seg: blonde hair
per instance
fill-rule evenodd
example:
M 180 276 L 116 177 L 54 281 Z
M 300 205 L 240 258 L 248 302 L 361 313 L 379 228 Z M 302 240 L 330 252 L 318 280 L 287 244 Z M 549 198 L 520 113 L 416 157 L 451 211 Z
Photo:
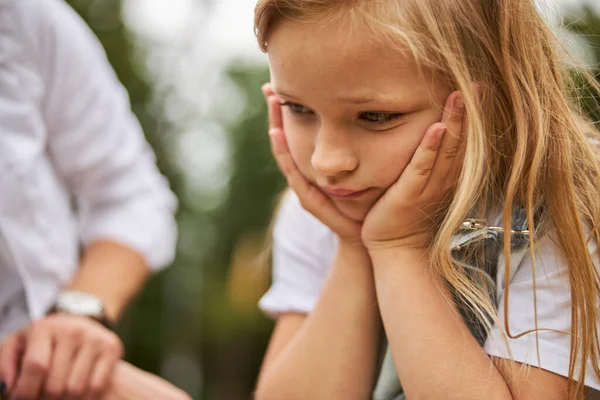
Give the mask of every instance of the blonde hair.
M 329 23 L 344 23 L 370 30 L 374 38 L 389 48 L 404 52 L 408 50 L 419 66 L 431 70 L 451 87 L 462 92 L 468 116 L 466 123 L 466 152 L 462 173 L 452 203 L 439 227 L 432 249 L 432 264 L 467 305 L 476 312 L 487 328 L 491 328 L 486 315 L 496 315 L 486 289 L 469 279 L 463 267 L 453 261 L 449 251 L 451 238 L 467 217 L 486 217 L 495 211 L 502 210 L 504 232 L 510 232 L 513 207 L 525 208 L 531 233 L 541 223 L 550 228 L 567 261 L 571 293 L 572 324 L 569 375 L 569 398 L 583 399 L 587 365 L 590 360 L 595 373 L 600 378 L 600 349 L 597 325 L 599 313 L 600 279 L 587 248 L 588 238 L 584 237 L 585 228 L 591 229 L 593 239 L 599 241 L 600 201 L 600 164 L 589 138 L 599 135 L 581 115 L 581 104 L 574 104 L 572 81 L 558 54 L 566 54 L 531 0 L 403 0 L 260 0 L 255 11 L 255 29 L 261 49 L 267 52 L 269 34 L 274 23 L 284 20 Z M 506 238 L 504 248 L 507 283 L 510 275 L 510 241 Z M 503 324 L 508 337 L 513 338 L 533 331 L 515 335 L 509 330 L 507 311 Z M 532 233 L 530 251 L 534 264 L 536 235 Z M 506 284 L 504 302 L 508 307 L 509 289 Z M 588 84 L 598 87 L 593 78 L 586 74 Z M 479 90 L 475 93 L 472 82 L 478 82 Z M 541 212 L 543 222 L 533 218 Z

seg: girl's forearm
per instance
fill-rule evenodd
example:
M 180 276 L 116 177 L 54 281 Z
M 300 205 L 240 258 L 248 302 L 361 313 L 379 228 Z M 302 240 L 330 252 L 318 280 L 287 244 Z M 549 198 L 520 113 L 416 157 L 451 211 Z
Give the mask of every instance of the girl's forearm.
M 373 387 L 381 324 L 376 302 L 375 290 L 369 257 L 365 249 L 342 243 L 326 280 L 317 304 L 287 347 L 283 349 L 263 372 L 259 381 L 256 398 L 260 400 L 279 399 L 363 399 L 368 398 Z
M 470 333 L 444 287 L 433 274 L 429 268 L 427 255 L 424 251 L 398 248 L 376 250 L 370 253 L 373 264 L 378 302 L 384 325 L 400 380 L 408 398 L 413 399 L 511 399 L 510 391 L 504 379 L 490 359 Z

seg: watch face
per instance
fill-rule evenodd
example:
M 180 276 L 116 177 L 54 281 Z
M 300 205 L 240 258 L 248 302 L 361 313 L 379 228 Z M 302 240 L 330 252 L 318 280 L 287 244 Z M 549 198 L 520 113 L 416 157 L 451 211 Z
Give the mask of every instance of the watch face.
M 59 310 L 65 311 L 70 313 L 88 316 L 99 317 L 103 315 L 103 304 L 101 300 L 91 294 L 83 292 L 71 291 L 61 292 L 58 298 L 56 305 Z

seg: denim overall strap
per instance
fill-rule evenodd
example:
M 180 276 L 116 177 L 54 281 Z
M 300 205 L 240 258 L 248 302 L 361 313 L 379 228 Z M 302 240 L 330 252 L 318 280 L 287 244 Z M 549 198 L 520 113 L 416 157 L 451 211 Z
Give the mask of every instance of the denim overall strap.
M 474 274 L 484 275 L 489 283 L 487 286 L 490 298 L 496 308 L 496 282 L 502 281 L 503 277 L 498 277 L 498 264 L 503 261 L 504 231 L 500 226 L 488 226 L 484 220 L 467 220 L 452 241 L 452 255 L 456 262 Z M 406 400 L 402 389 L 387 341 L 384 336 L 383 341 L 379 373 L 371 400 Z M 515 269 L 520 264 L 528 249 L 530 233 L 527 228 L 527 219 L 524 210 L 518 209 L 513 214 L 512 221 L 510 266 Z M 453 294 L 464 321 L 469 328 L 472 334 L 483 347 L 487 334 L 484 326 L 467 307 L 461 307 L 459 297 Z M 483 254 L 483 262 L 475 260 L 470 254 L 478 254 Z M 477 251 L 473 252 L 473 246 L 480 246 Z

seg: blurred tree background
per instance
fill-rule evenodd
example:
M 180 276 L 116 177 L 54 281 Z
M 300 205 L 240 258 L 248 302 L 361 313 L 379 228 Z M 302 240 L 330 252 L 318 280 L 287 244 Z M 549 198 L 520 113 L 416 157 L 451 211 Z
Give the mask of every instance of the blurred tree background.
M 566 30 L 574 34 L 579 39 L 591 62 L 595 67 L 590 71 L 600 83 L 600 15 L 591 6 L 585 6 L 580 9 L 570 10 L 565 16 L 562 23 Z M 582 100 L 581 105 L 584 111 L 595 123 L 596 127 L 600 128 L 600 94 L 597 89 L 585 84 L 583 77 L 579 74 L 576 79 L 580 84 L 578 89 Z
M 66 0 L 84 19 L 100 39 L 119 78 L 129 92 L 133 109 L 143 125 L 146 135 L 156 152 L 159 166 L 181 201 L 178 216 L 180 235 L 177 256 L 173 266 L 152 279 L 125 317 L 120 329 L 126 348 L 126 358 L 141 368 L 165 377 L 191 394 L 195 399 L 212 400 L 235 400 L 250 399 L 272 324 L 257 311 L 256 302 L 269 285 L 268 248 L 268 230 L 274 208 L 284 184 L 271 157 L 266 129 L 266 109 L 259 86 L 268 80 L 267 66 L 236 61 L 230 64 L 225 73 L 235 92 L 238 112 L 231 119 L 219 114 L 205 117 L 222 126 L 228 150 L 226 187 L 221 191 L 218 199 L 210 201 L 190 185 L 190 167 L 182 167 L 175 143 L 184 141 L 183 134 L 165 114 L 176 88 L 157 85 L 145 64 L 146 48 L 128 29 L 123 21 L 121 0 Z M 563 25 L 586 43 L 591 63 L 600 62 L 600 16 L 588 8 L 571 9 Z M 586 109 L 595 121 L 600 121 L 600 98 L 597 92 L 585 88 Z M 215 205 L 206 206 L 204 201 Z

